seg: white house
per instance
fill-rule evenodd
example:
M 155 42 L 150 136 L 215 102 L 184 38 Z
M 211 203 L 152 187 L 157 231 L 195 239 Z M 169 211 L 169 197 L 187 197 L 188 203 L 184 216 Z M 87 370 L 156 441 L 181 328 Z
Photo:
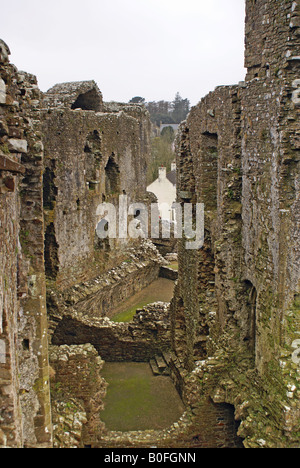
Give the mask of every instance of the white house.
M 174 221 L 174 210 L 172 210 L 172 205 L 176 200 L 176 164 L 172 163 L 171 171 L 167 173 L 166 168 L 164 167 L 159 168 L 159 175 L 157 179 L 151 184 L 147 187 L 147 191 L 155 194 L 157 198 L 158 202 L 161 219 L 170 220 Z

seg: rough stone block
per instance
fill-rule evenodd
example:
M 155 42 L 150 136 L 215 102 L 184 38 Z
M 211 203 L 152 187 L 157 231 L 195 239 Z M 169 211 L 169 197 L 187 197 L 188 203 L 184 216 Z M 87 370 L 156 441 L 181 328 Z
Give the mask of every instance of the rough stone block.
M 27 153 L 28 149 L 28 145 L 26 140 L 10 139 L 8 142 L 8 147 L 11 152 L 22 153 Z
M 6 87 L 5 83 L 1 78 L 0 81 L 0 104 L 5 104 L 6 102 Z

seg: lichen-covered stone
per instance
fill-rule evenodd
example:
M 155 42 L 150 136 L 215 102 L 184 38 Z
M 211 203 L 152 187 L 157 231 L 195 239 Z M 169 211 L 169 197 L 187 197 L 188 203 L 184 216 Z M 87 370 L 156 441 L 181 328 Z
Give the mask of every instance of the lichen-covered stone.
M 52 406 L 54 437 L 54 446 L 61 448 L 69 448 L 82 447 L 96 442 L 101 436 L 106 426 L 100 421 L 100 411 L 104 409 L 103 402 L 106 392 L 107 385 L 100 373 L 104 363 L 93 346 L 89 344 L 79 346 L 51 346 L 49 357 L 53 373 L 51 380 Z

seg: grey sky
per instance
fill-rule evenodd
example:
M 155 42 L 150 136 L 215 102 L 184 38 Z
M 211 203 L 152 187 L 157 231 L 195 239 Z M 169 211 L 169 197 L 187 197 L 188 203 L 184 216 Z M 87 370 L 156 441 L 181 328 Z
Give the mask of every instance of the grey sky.
M 134 96 L 143 96 L 147 101 L 172 100 L 177 91 L 194 105 L 206 94 L 218 85 L 233 84 L 244 79 L 244 30 L 245 0 L 34 0 L 11 0 L 1 5 L 0 36 L 11 48 L 11 61 L 20 69 L 37 75 L 40 87 L 44 92 L 58 82 L 95 79 L 106 101 L 117 100 L 126 102 Z

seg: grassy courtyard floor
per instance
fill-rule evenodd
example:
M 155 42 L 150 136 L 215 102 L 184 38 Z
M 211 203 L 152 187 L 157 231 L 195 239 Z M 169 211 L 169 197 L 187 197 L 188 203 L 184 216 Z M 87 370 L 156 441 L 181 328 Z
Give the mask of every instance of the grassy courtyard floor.
M 170 378 L 161 376 L 154 377 L 152 372 L 148 363 L 105 363 L 104 367 L 101 374 L 109 384 L 106 398 L 105 399 L 105 410 L 101 412 L 100 417 L 109 430 L 126 432 L 128 431 L 156 429 L 157 430 L 167 428 L 179 419 L 184 411 L 184 406 Z
M 148 304 L 156 302 L 170 302 L 173 296 L 174 288 L 174 282 L 170 280 L 162 278 L 159 279 L 150 284 L 150 285 L 138 293 L 134 295 L 129 299 L 123 302 L 116 310 L 112 320 L 116 322 L 130 322 L 135 314 L 137 309 L 142 308 Z

